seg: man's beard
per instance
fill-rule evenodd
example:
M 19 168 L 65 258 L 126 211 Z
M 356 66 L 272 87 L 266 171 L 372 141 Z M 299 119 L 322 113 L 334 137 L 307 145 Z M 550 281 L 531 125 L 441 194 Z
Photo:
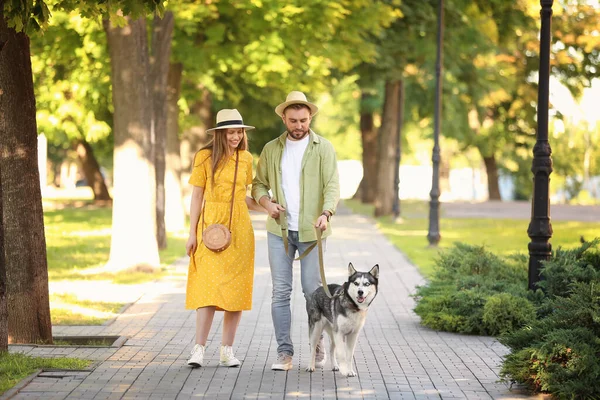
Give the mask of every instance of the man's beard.
M 304 131 L 298 130 L 296 130 L 292 131 L 288 130 L 288 136 L 295 140 L 300 140 L 304 138 L 309 134 L 309 130 Z

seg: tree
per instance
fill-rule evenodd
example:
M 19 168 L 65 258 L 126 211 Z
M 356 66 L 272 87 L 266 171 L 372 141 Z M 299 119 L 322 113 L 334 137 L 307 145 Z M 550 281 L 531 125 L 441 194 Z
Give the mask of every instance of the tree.
M 76 155 L 85 179 L 93 192 L 95 200 L 105 201 L 110 199 L 104 176 L 100 170 L 100 165 L 110 168 L 106 163 L 107 155 L 105 149 L 112 147 L 110 102 L 109 69 L 105 61 L 107 57 L 105 39 L 100 25 L 94 21 L 86 21 L 76 12 L 53 11 L 52 22 L 45 30 L 43 35 L 34 35 L 31 39 L 32 67 L 36 100 L 38 130 L 44 133 L 48 139 L 50 152 L 49 157 L 54 163 L 61 163 L 66 159 L 74 159 Z
M 152 33 L 150 53 L 150 76 L 152 107 L 152 130 L 154 163 L 156 175 L 156 238 L 159 249 L 165 249 L 167 245 L 167 240 L 165 220 L 166 195 L 165 188 L 166 161 L 167 149 L 167 117 L 168 108 L 167 101 L 167 91 L 171 49 L 171 40 L 174 22 L 173 13 L 169 11 L 161 18 L 155 15 L 152 27 Z
M 400 167 L 396 163 L 396 151 L 399 144 L 399 127 L 401 123 L 398 118 L 399 114 L 399 108 L 402 101 L 401 96 L 403 92 L 403 80 L 387 81 L 385 87 L 385 97 L 382 118 L 382 124 L 379 130 L 379 141 L 377 174 L 377 196 L 375 199 L 375 216 L 390 215 L 393 210 L 394 199 L 398 197 L 398 188 L 394 186 L 395 180 L 395 172 Z
M 52 342 L 49 302 L 46 251 L 40 183 L 37 162 L 37 132 L 35 114 L 35 103 L 29 47 L 29 39 L 26 34 L 8 26 L 4 2 L 0 0 L 0 41 L 3 45 L 0 51 L 0 127 L 0 154 L 4 234 L 7 239 L 5 246 L 7 284 L 8 320 L 9 341 L 18 343 Z
M 6 278 L 5 245 L 3 216 L 2 197 L 2 187 L 1 162 L 0 164 L 0 354 L 8 351 L 8 314 L 6 290 L 7 289 Z
M 182 63 L 172 63 L 169 68 L 167 84 L 167 123 L 166 130 L 167 134 L 166 157 L 165 188 L 165 222 L 167 230 L 172 231 L 182 231 L 185 227 L 185 213 L 183 201 L 183 194 L 181 178 L 182 169 L 181 154 L 181 146 L 179 136 L 179 107 L 177 103 L 180 96 L 182 69 Z
M 396 18 L 391 25 L 377 36 L 372 36 L 371 40 L 377 47 L 377 55 L 373 61 L 361 64 L 356 70 L 360 77 L 362 95 L 361 100 L 361 129 L 363 141 L 363 179 L 360 185 L 361 200 L 375 203 L 375 215 L 391 215 L 398 195 L 396 184 L 396 175 L 398 167 L 396 160 L 396 151 L 400 144 L 403 122 L 404 92 L 405 80 L 410 79 L 411 75 L 408 70 L 416 64 L 421 65 L 428 56 L 428 52 L 431 48 L 427 41 L 433 34 L 435 13 L 430 1 L 408 0 L 393 8 Z M 383 90 L 383 108 L 378 112 L 375 106 L 378 96 L 373 93 Z M 375 114 L 381 115 L 382 124 L 377 131 L 373 124 Z
M 112 22 L 104 21 L 111 61 L 114 111 L 114 161 L 113 208 L 111 249 L 108 265 L 110 270 L 119 270 L 140 267 L 156 268 L 159 264 L 158 248 L 156 239 L 155 174 L 151 133 L 153 112 L 152 98 L 150 93 L 149 60 L 146 23 L 145 17 L 134 19 L 125 16 L 127 24 L 121 28 Z
M 9 342 L 26 343 L 52 342 L 48 287 L 48 277 L 40 183 L 37 161 L 37 139 L 36 112 L 31 63 L 29 34 L 45 27 L 50 13 L 44 1 L 7 2 L 0 0 L 0 89 L 0 150 L 0 156 L 4 236 L 9 239 L 5 244 Z M 108 5 L 91 2 L 63 1 L 60 6 L 67 9 L 78 9 L 82 14 L 89 16 L 107 13 L 116 15 L 118 9 L 107 9 Z M 130 14 L 144 14 L 148 9 L 161 11 L 162 5 L 149 0 L 141 2 L 125 0 L 111 2 L 109 6 L 121 8 Z

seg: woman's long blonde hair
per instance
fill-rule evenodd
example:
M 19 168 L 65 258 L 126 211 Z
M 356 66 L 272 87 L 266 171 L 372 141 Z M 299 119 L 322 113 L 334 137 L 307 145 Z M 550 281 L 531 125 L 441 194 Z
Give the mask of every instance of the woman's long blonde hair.
M 211 180 L 214 185 L 216 171 L 221 163 L 223 163 L 228 154 L 228 146 L 226 135 L 228 129 L 240 129 L 238 128 L 228 128 L 224 129 L 219 129 L 214 131 L 213 138 L 210 142 L 199 150 L 203 150 L 208 149 L 212 151 L 211 155 L 212 173 Z M 248 150 L 248 141 L 245 127 L 241 128 L 243 131 L 243 137 L 237 147 L 238 151 Z

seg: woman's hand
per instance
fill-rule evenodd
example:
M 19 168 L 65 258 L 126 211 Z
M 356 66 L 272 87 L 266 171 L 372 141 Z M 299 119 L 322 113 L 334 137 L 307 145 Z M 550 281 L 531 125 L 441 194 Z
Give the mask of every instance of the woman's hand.
M 190 234 L 190 235 L 186 244 L 186 254 L 191 257 L 192 257 L 195 252 L 197 248 L 197 238 L 196 234 Z

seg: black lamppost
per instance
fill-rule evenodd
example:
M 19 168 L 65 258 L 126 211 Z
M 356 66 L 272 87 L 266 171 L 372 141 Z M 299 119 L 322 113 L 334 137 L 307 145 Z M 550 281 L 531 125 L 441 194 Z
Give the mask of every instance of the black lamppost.
M 442 58 L 443 54 L 442 50 L 443 40 L 444 17 L 443 0 L 439 0 L 438 19 L 437 51 L 436 62 L 436 94 L 434 114 L 434 144 L 432 156 L 433 169 L 432 178 L 432 187 L 430 195 L 429 229 L 427 238 L 431 246 L 437 246 L 441 238 L 439 231 L 439 198 L 440 194 L 439 175 L 440 153 L 439 140 L 442 96 L 442 81 L 441 77 L 442 67 Z
M 550 217 L 549 187 L 550 175 L 552 171 L 551 149 L 548 138 L 549 77 L 550 65 L 551 21 L 553 0 L 541 0 L 540 64 L 539 69 L 538 98 L 536 142 L 533 151 L 534 156 L 531 169 L 533 173 L 533 190 L 531 220 L 527 231 L 531 241 L 528 246 L 530 257 L 529 261 L 528 286 L 530 290 L 534 290 L 540 279 L 539 275 L 541 262 L 550 258 L 552 248 L 549 242 L 553 232 Z

